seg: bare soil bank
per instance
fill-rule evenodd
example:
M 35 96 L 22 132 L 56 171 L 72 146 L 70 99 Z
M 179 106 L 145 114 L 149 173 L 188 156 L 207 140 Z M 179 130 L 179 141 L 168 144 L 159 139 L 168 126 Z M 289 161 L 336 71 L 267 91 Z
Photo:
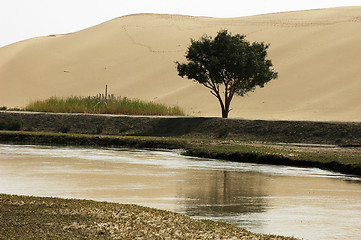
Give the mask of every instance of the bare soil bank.
M 209 138 L 217 138 L 271 142 L 327 144 L 346 146 L 361 146 L 361 123 L 343 122 L 322 122 L 300 121 L 272 121 L 252 120 L 228 119 L 205 117 L 160 117 L 138 116 L 99 115 L 89 114 L 68 114 L 0 111 L 0 128 L 8 125 L 15 126 L 16 130 L 73 133 L 100 134 L 135 136 L 149 136 Z

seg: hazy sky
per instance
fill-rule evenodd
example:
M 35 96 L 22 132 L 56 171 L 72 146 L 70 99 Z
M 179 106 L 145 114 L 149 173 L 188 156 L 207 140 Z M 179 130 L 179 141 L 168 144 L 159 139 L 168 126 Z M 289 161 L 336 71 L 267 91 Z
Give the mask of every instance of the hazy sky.
M 93 26 L 111 19 L 129 14 L 142 13 L 156 13 L 179 14 L 198 16 L 225 17 L 237 17 L 268 13 L 333 7 L 346 6 L 361 6 L 361 0 L 250 0 L 246 1 L 238 0 L 220 0 L 216 1 L 210 0 L 0 0 L 0 47 L 9 44 L 29 38 L 53 34 L 67 33 L 76 31 Z

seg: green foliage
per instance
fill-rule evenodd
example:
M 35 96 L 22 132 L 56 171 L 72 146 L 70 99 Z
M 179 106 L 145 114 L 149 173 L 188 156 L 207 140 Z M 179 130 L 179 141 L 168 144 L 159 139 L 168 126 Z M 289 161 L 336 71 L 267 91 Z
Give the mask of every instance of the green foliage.
M 172 107 L 150 102 L 146 102 L 139 100 L 131 100 L 127 98 L 117 99 L 99 100 L 95 98 L 77 97 L 62 98 L 52 97 L 43 101 L 35 101 L 26 106 L 25 111 L 51 112 L 66 113 L 83 113 L 106 114 L 114 114 L 137 115 L 185 115 L 184 111 L 177 106 Z
M 228 30 L 221 30 L 214 39 L 208 36 L 204 36 L 198 41 L 192 40 L 186 54 L 187 63 L 182 63 L 176 62 L 179 76 L 188 78 L 210 89 L 212 94 L 219 100 L 222 111 L 222 117 L 227 118 L 231 101 L 234 95 L 244 96 L 247 93 L 255 90 L 257 86 L 262 88 L 269 81 L 278 77 L 278 73 L 273 70 L 273 66 L 271 60 L 266 59 L 269 45 L 257 42 L 251 43 L 245 40 L 245 36 L 237 34 L 233 36 L 226 31 Z

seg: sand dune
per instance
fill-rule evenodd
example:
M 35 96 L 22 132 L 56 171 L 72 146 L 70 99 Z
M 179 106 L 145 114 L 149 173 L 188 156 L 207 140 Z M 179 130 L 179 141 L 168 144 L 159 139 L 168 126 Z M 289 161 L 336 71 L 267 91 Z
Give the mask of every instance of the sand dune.
M 220 110 L 217 100 L 203 87 L 177 76 L 175 61 L 185 61 L 184 55 L 191 38 L 197 39 L 204 34 L 214 35 L 221 29 L 227 29 L 233 33 L 246 34 L 249 41 L 263 41 L 270 44 L 269 55 L 279 73 L 279 78 L 270 82 L 265 88 L 259 89 L 245 97 L 235 98 L 232 103 L 230 117 L 252 119 L 320 120 L 335 121 L 361 121 L 361 7 L 348 7 L 283 13 L 238 18 L 224 19 L 169 15 L 144 14 L 121 17 L 75 33 L 34 38 L 0 48 L 0 106 L 23 106 L 31 100 L 43 99 L 52 96 L 93 95 L 103 91 L 107 83 L 110 92 L 118 95 L 171 104 L 177 104 L 184 108 L 190 115 L 201 116 L 220 116 Z

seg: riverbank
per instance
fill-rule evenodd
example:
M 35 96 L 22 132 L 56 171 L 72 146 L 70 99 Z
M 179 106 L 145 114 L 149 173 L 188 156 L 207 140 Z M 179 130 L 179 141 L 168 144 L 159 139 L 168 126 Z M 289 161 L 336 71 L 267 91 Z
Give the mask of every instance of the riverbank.
M 361 123 L 345 122 L 322 122 L 300 121 L 269 121 L 255 120 L 227 119 L 207 117 L 165 117 L 143 116 L 110 115 L 100 114 L 75 114 L 53 113 L 24 112 L 12 111 L 0 111 L 0 130 L 18 130 L 38 132 L 53 132 L 131 136 L 175 137 L 188 138 L 200 138 L 234 140 L 272 142 L 297 143 L 320 144 L 327 144 L 343 146 L 361 146 Z
M 333 141 L 317 141 L 317 136 L 308 142 L 316 145 L 288 144 L 280 144 L 265 142 L 268 138 L 260 142 L 262 135 L 257 133 L 250 138 L 232 135 L 227 131 L 217 129 L 217 124 L 211 128 L 211 123 L 223 124 L 222 119 L 178 118 L 124 117 L 69 114 L 44 114 L 17 113 L 13 114 L 0 114 L 4 120 L 17 128 L 12 131 L 0 131 L 0 143 L 86 146 L 97 147 L 119 147 L 185 149 L 184 154 L 188 155 L 234 161 L 309 167 L 317 167 L 349 174 L 361 175 L 361 149 L 331 145 L 319 145 L 323 143 L 329 144 Z M 29 234 L 30 238 L 45 238 L 49 236 L 55 236 L 59 238 L 66 238 L 76 236 L 80 238 L 115 239 L 119 236 L 123 239 L 144 238 L 168 238 L 173 239 L 209 237 L 211 239 L 227 238 L 242 239 L 288 239 L 286 238 L 253 234 L 242 229 L 236 230 L 230 225 L 231 233 L 247 235 L 228 235 L 227 231 L 217 225 L 228 227 L 222 223 L 216 223 L 209 221 L 198 223 L 182 215 L 178 216 L 173 213 L 130 205 L 116 205 L 117 213 L 122 208 L 127 209 L 128 213 L 123 213 L 125 223 L 116 218 L 107 218 L 114 215 L 114 208 L 112 204 L 77 200 L 66 200 L 0 195 L 3 210 L 1 218 L 6 219 L 0 229 L 0 238 L 19 238 L 19 234 Z M 121 135 L 111 135 L 110 128 L 115 129 L 126 122 L 130 128 Z M 341 141 L 353 146 L 357 145 L 359 140 L 355 134 L 350 136 L 345 136 Z M 66 133 L 62 133 L 59 128 L 62 120 L 69 121 L 74 121 Z M 103 123 L 101 131 L 91 130 L 95 119 Z M 341 130 L 346 126 L 357 131 L 358 123 L 342 125 Z M 156 121 L 165 121 L 157 126 L 161 129 L 159 133 L 155 135 Z M 204 126 L 195 126 L 198 121 L 205 122 Z M 166 122 L 176 129 L 168 128 L 164 129 L 160 126 L 167 127 Z M 88 128 L 89 134 L 78 133 Z M 268 122 L 262 122 L 261 131 Z M 42 129 L 50 129 L 50 132 L 41 132 Z M 287 142 L 290 138 L 279 137 Z M 237 126 L 237 120 L 230 123 Z M 334 133 L 333 140 L 340 133 Z M 253 126 L 258 122 L 250 122 Z M 148 226 L 150 221 L 155 224 Z M 157 235 L 160 231 L 163 235 Z M 179 127 L 175 126 L 178 121 Z M 326 135 L 327 130 L 323 130 Z
M 5 143 L 95 146 L 106 147 L 159 148 L 175 149 L 179 148 L 187 150 L 185 154 L 198 157 L 213 158 L 234 161 L 307 167 L 314 167 L 349 174 L 361 175 L 361 123 L 286 121 L 257 121 L 234 119 L 188 117 L 161 117 L 87 114 L 45 113 L 32 112 L 0 111 L 0 130 L 8 129 L 13 131 L 0 131 L 0 142 Z M 299 148 L 292 143 L 298 143 Z
M 280 144 L 268 144 L 237 140 L 196 138 L 163 137 L 141 136 L 123 136 L 84 134 L 54 133 L 14 131 L 0 131 L 0 143 L 27 144 L 60 145 L 86 146 L 97 147 L 116 147 L 149 148 L 184 149 L 186 155 L 200 157 L 242 162 L 247 162 L 263 164 L 285 165 L 303 167 L 314 167 L 349 174 L 361 176 L 361 148 L 349 148 L 333 146 L 315 145 L 303 145 L 299 146 Z
M 248 231 L 228 224 L 206 220 L 201 220 L 193 219 L 184 215 L 171 212 L 141 206 L 83 200 L 21 196 L 0 194 L 0 203 L 1 207 L 0 216 L 0 239 L 46 239 L 50 238 L 63 239 L 276 239 L 295 239 L 281 236 L 254 234 Z

